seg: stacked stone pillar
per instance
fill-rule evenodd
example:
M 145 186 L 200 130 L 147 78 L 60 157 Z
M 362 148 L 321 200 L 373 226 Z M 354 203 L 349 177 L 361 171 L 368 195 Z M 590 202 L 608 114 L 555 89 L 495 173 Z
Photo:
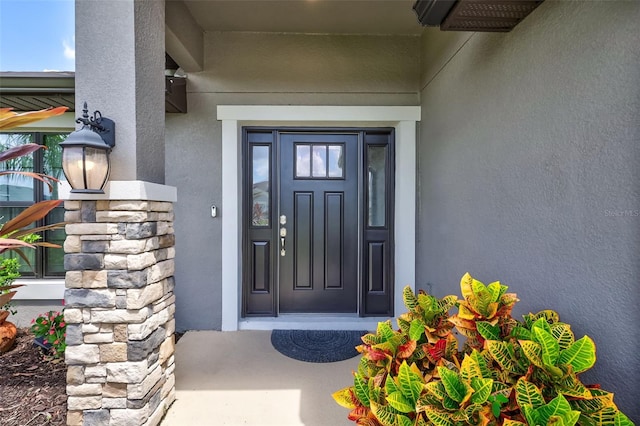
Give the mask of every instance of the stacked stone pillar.
M 67 425 L 111 426 L 157 425 L 175 398 L 174 361 L 175 302 L 174 289 L 174 255 L 173 203 L 168 202 L 119 200 L 77 201 L 65 201 L 66 240 L 64 245 L 66 277 L 65 306 L 65 320 L 67 324 L 66 349 L 68 409 Z

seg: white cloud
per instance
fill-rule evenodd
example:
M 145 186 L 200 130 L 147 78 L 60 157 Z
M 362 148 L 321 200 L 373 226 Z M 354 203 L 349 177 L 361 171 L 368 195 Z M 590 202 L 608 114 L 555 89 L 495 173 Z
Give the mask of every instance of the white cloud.
M 64 54 L 65 58 L 72 60 L 75 60 L 75 36 L 73 39 L 73 44 L 71 45 L 66 39 L 62 41 L 62 42 L 64 49 Z

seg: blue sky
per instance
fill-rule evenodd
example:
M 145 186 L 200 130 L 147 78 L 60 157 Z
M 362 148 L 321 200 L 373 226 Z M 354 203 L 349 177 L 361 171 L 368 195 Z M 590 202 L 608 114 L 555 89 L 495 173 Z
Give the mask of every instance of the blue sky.
M 75 71 L 74 8 L 74 0 L 0 0 L 0 71 L 43 71 L 47 70 L 64 71 Z

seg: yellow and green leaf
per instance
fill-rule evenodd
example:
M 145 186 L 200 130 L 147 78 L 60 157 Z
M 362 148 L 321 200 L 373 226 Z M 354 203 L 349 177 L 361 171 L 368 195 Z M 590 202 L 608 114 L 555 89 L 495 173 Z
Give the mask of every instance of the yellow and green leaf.
M 478 404 L 482 404 L 487 401 L 488 397 L 490 396 L 493 385 L 493 379 L 486 379 L 477 377 L 471 378 L 471 387 L 473 388 L 474 392 L 471 398 L 471 402 Z
M 477 321 L 476 326 L 479 333 L 485 340 L 500 340 L 500 327 L 493 325 L 489 322 L 485 321 Z
M 396 412 L 392 408 L 373 402 L 375 403 L 371 403 L 371 409 L 373 414 L 377 419 L 383 426 L 396 426 Z
M 585 336 L 576 341 L 568 348 L 561 353 L 559 357 L 559 362 L 563 364 L 567 364 L 572 366 L 575 373 L 579 373 L 587 370 L 595 364 L 596 358 L 595 349 L 595 344 L 592 339 L 587 336 Z
M 589 415 L 597 412 L 609 407 L 615 407 L 613 403 L 613 394 L 609 392 L 598 389 L 590 389 L 590 397 L 586 399 L 573 399 L 569 401 L 572 408 L 581 412 L 584 414 Z
M 534 327 L 532 330 L 534 340 L 542 346 L 542 362 L 547 366 L 554 366 L 557 364 L 560 353 L 558 343 L 550 332 L 539 327 Z
M 525 405 L 530 406 L 535 409 L 544 405 L 545 401 L 541 391 L 536 385 L 528 381 L 521 377 L 517 382 L 515 387 L 516 395 L 516 402 L 521 408 Z
M 404 360 L 399 369 L 398 376 L 398 386 L 403 395 L 409 400 L 412 405 L 415 405 L 422 391 L 424 383 L 421 375 L 414 373 Z
M 347 387 L 333 393 L 332 396 L 336 403 L 345 408 L 352 409 L 356 407 L 353 394 L 352 387 Z
M 462 404 L 468 400 L 473 392 L 473 389 L 464 382 L 459 375 L 459 374 L 445 367 L 438 367 L 438 371 L 448 396 L 459 404 Z
M 534 341 L 528 340 L 520 340 L 519 343 L 522 351 L 532 364 L 536 365 L 537 367 L 544 368 L 542 357 L 542 346 Z
M 411 320 L 409 331 L 408 333 L 411 340 L 418 341 L 424 334 L 425 328 L 425 324 L 421 321 L 423 320 L 416 319 L 412 321 Z
M 446 395 L 446 390 L 443 385 L 441 381 L 431 381 L 425 385 L 425 389 L 431 394 L 438 398 L 440 400 L 444 399 Z
M 415 404 L 413 404 L 399 391 L 397 391 L 387 395 L 386 399 L 390 406 L 402 413 L 409 413 L 415 411 Z
M 432 408 L 430 408 L 425 411 L 425 413 L 428 419 L 436 426 L 454 426 L 454 422 L 450 419 L 450 414 L 446 412 Z
M 560 350 L 564 350 L 573 344 L 575 340 L 574 335 L 569 324 L 561 323 L 555 323 L 551 325 L 551 333 L 558 342 Z
M 353 387 L 355 395 L 362 405 L 366 407 L 370 407 L 369 390 L 368 385 L 368 381 L 361 376 L 357 371 L 354 375 L 354 387 Z
M 503 426 L 527 426 L 527 424 L 522 422 L 517 421 L 508 419 L 505 419 L 503 422 Z
M 510 372 L 514 372 L 516 368 L 514 361 L 513 349 L 509 345 L 508 343 L 501 341 L 486 341 L 485 343 L 488 351 L 494 360 L 505 370 Z
M 568 413 L 572 411 L 571 407 L 568 402 L 564 396 L 560 394 L 548 403 L 535 409 L 538 415 L 539 420 L 543 424 L 547 424 L 552 416 L 559 416 L 561 417 Z

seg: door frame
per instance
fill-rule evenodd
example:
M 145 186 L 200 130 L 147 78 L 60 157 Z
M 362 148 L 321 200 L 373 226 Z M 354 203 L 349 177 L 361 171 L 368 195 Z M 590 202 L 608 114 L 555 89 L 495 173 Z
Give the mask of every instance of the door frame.
M 299 303 L 311 303 L 309 290 L 323 301 L 315 312 L 304 308 L 295 314 L 328 315 L 357 315 L 361 317 L 379 317 L 393 314 L 394 243 L 395 155 L 395 133 L 393 128 L 303 127 L 267 127 L 243 126 L 243 218 L 242 222 L 243 240 L 243 259 L 242 318 L 261 317 L 273 317 L 294 314 L 283 307 L 283 299 L 296 298 Z M 286 225 L 278 223 L 283 211 L 283 201 L 292 189 L 282 190 L 285 180 L 305 193 L 309 191 L 332 192 L 347 185 L 351 191 L 340 204 L 351 210 L 347 216 L 356 222 L 346 226 L 353 234 L 342 243 L 352 248 L 346 250 L 342 265 L 352 270 L 342 272 L 356 275 L 349 278 L 342 277 L 344 288 L 323 289 L 316 280 L 315 285 L 297 290 L 281 286 L 283 274 L 292 273 L 292 257 L 283 258 L 280 254 L 280 228 L 284 226 L 289 232 L 287 239 L 296 238 L 295 221 L 291 209 L 287 215 L 293 221 Z M 294 178 L 295 161 L 294 148 L 297 143 L 341 144 L 347 162 L 345 175 L 336 179 Z M 369 164 L 368 154 L 371 148 L 384 148 L 384 214 L 382 223 L 367 224 L 367 203 L 371 194 L 367 184 L 369 178 L 365 172 Z M 267 148 L 269 222 L 256 226 L 252 224 L 253 203 L 252 176 L 254 147 Z M 327 201 L 323 196 L 316 199 L 320 206 Z M 333 312 L 327 309 L 329 305 L 335 308 L 336 302 L 340 307 Z M 314 273 L 315 279 L 323 280 L 325 271 L 318 276 Z M 290 265 L 281 270 L 283 260 Z M 287 243 L 288 250 L 296 247 Z M 317 211 L 312 216 L 325 214 Z M 283 146 L 285 140 L 293 141 Z M 313 270 L 317 273 L 319 264 Z
M 402 289 L 406 284 L 415 290 L 415 248 L 416 160 L 417 123 L 420 119 L 422 109 L 418 106 L 312 106 L 254 105 L 217 105 L 217 119 L 222 121 L 222 199 L 220 214 L 222 226 L 222 330 L 283 328 L 288 326 L 282 322 L 265 322 L 265 319 L 241 318 L 242 266 L 242 128 L 246 126 L 295 127 L 394 127 L 396 136 L 395 211 L 403 213 L 395 215 L 394 313 L 398 315 L 403 312 Z M 319 316 L 317 320 L 306 318 L 304 322 L 294 320 L 291 325 L 308 328 L 339 328 L 365 327 L 385 318 L 338 318 L 330 324 Z

